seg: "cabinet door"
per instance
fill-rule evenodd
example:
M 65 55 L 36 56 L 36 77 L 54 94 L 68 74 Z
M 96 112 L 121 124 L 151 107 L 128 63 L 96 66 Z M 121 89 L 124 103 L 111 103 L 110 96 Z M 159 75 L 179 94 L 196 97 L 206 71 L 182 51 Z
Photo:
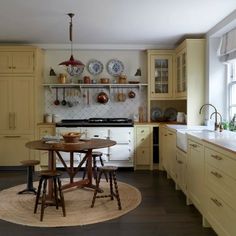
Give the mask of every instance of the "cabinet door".
M 10 84 L 9 78 L 0 78 L 0 105 L 1 109 L 0 116 L 0 131 L 1 133 L 5 133 L 9 132 L 9 130 L 13 128 L 13 115 L 10 111 L 11 98 L 10 95 Z
M 29 51 L 29 52 L 20 51 L 18 52 L 0 52 L 0 73 L 15 73 L 13 74 L 22 73 L 33 73 L 34 71 L 34 53 Z
M 169 173 L 173 180 L 177 179 L 176 178 L 176 135 L 175 133 L 168 130 L 167 129 L 166 148 L 166 155 L 168 164 L 167 165 L 168 168 L 167 171 Z
M 13 52 L 12 55 L 12 73 L 33 73 L 34 69 L 34 53 L 32 52 Z
M 11 96 L 12 100 L 11 111 L 14 115 L 13 121 L 14 131 L 16 133 L 28 134 L 33 132 L 34 128 L 34 82 L 33 78 L 19 77 L 21 78 L 16 78 L 12 79 L 12 83 Z
M 187 161 L 188 171 L 188 180 L 187 187 L 189 196 L 192 201 L 201 213 L 202 211 L 202 207 L 203 201 L 204 195 L 203 197 L 204 189 L 204 150 L 202 145 L 195 142 L 191 140 L 188 140 L 188 157 Z
M 12 58 L 11 53 L 7 52 L 0 52 L 0 73 L 11 73 L 12 71 Z
M 176 154 L 176 172 L 177 176 L 176 181 L 179 186 L 184 193 L 186 193 L 186 161 L 186 153 L 182 152 L 181 150 L 177 149 Z
M 187 73 L 186 62 L 186 49 L 184 49 L 178 53 L 176 57 L 176 77 L 175 92 L 175 96 L 177 97 L 181 97 L 183 98 L 187 96 L 187 78 L 186 71 Z
M 33 140 L 33 136 L 27 135 L 4 135 L 6 136 L 1 135 L 0 138 L 0 166 L 17 166 L 21 165 L 20 162 L 22 160 L 33 159 L 31 155 L 32 155 L 32 151 L 29 149 L 25 147 L 25 143 L 31 140 Z
M 150 149 L 147 147 L 138 147 L 136 153 L 137 151 L 136 158 L 136 165 L 149 165 L 150 163 Z
M 152 55 L 151 58 L 150 72 L 151 80 L 151 92 L 150 97 L 153 98 L 170 98 L 173 96 L 172 89 L 172 63 L 173 59 L 172 55 Z

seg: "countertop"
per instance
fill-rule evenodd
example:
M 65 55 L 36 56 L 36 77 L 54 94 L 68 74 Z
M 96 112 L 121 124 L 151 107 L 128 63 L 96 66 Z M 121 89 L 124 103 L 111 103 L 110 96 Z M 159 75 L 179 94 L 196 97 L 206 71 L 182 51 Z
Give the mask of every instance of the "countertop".
M 187 135 L 192 136 L 219 147 L 236 154 L 236 133 L 231 131 L 223 130 L 222 132 L 216 131 L 208 131 L 204 130 L 206 131 L 193 131 L 187 132 Z
M 233 153 L 236 154 L 236 132 L 229 131 L 227 130 L 223 130 L 222 132 L 211 130 L 209 130 L 207 126 L 202 126 L 182 125 L 167 125 L 167 127 L 176 132 L 178 131 L 182 132 L 183 130 L 190 138 L 191 136 L 198 139 L 209 143 L 224 149 Z

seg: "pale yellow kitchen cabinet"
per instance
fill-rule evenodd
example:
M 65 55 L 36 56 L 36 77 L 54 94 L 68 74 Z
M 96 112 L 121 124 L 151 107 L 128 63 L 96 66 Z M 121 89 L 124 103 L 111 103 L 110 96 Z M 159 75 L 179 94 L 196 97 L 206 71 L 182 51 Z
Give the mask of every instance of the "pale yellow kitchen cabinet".
M 158 100 L 168 99 L 173 97 L 173 68 L 174 52 L 171 50 L 149 50 L 147 51 L 148 59 L 148 77 L 149 91 L 149 95 L 150 99 L 160 99 Z
M 202 122 L 201 118 L 198 114 L 200 108 L 204 102 L 205 80 L 205 39 L 185 39 L 176 49 L 175 63 L 174 68 L 175 68 L 174 91 L 174 98 L 179 99 L 187 99 L 187 124 L 192 125 L 198 125 Z
M 199 211 L 203 214 L 204 207 L 204 193 L 205 189 L 204 184 L 204 148 L 201 142 L 196 141 L 194 140 L 188 139 L 187 161 L 187 186 L 188 196 L 191 202 L 196 206 Z
M 25 147 L 25 143 L 32 140 L 35 137 L 31 135 L 0 135 L 0 166 L 16 166 L 21 165 L 20 161 L 23 160 L 31 159 L 33 155 L 32 151 L 29 149 Z
M 153 146 L 152 148 L 153 142 L 153 127 L 150 125 L 135 125 L 134 130 L 135 128 L 135 169 L 150 169 L 150 171 L 153 167 L 153 157 L 152 159 L 153 151 Z
M 1 74 L 8 73 L 18 74 L 19 73 L 33 73 L 34 69 L 34 52 L 30 50 L 31 51 L 24 51 L 27 49 L 23 49 L 23 50 L 19 52 L 12 50 L 14 51 L 9 51 L 12 48 L 7 49 L 3 48 L 0 47 L 0 72 Z M 9 50 L 7 51 L 4 50 Z
M 186 153 L 181 150 L 177 148 L 176 149 L 176 189 L 181 189 L 187 196 L 187 157 Z
M 209 222 L 219 235 L 236 235 L 236 228 L 235 224 L 236 214 L 236 201 L 235 203 L 236 195 L 236 161 L 235 157 L 232 153 L 228 152 L 221 148 L 208 144 L 206 144 L 205 153 L 205 166 L 206 190 L 207 188 L 206 195 L 205 203 L 206 211 L 206 216 Z
M 165 146 L 165 154 L 164 158 L 168 159 L 167 160 L 167 172 L 173 180 L 176 180 L 176 133 L 168 129 L 167 130 L 166 135 L 164 141 L 166 143 Z
M 37 123 L 42 121 L 43 117 L 44 92 L 42 86 L 42 62 L 43 54 L 41 50 L 32 46 L 0 46 L 0 105 L 1 109 L 0 118 L 0 136 L 1 134 L 0 146 L 5 148 L 1 157 L 0 166 L 16 166 L 20 165 L 19 160 L 31 159 L 35 159 L 34 152 L 26 151 L 25 143 L 36 138 Z
M 51 136 L 55 135 L 55 124 L 48 124 L 40 123 L 42 124 L 38 124 L 38 139 L 40 139 L 44 137 L 45 136 Z M 39 155 L 38 159 L 40 160 L 40 165 L 41 169 L 47 168 L 48 166 L 48 151 L 39 151 Z
M 34 77 L 4 77 L 0 76 L 0 92 L 1 96 L 0 103 L 1 110 L 0 121 L 0 132 L 5 134 L 12 133 L 27 134 L 31 134 L 34 130 Z

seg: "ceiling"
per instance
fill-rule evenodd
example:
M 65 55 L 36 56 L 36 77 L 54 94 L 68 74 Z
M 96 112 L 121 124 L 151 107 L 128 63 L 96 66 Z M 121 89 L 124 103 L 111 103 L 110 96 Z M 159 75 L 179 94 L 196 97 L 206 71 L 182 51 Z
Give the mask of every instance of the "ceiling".
M 95 45 L 135 45 L 145 45 L 148 49 L 153 46 L 164 47 L 174 45 L 186 35 L 203 35 L 219 22 L 236 9 L 236 0 L 142 0 L 39 0 L 1 0 L 0 5 L 0 43 L 23 43 L 49 45 L 69 44 L 69 18 L 66 14 L 70 12 L 76 13 L 73 19 L 73 45 L 92 47 Z

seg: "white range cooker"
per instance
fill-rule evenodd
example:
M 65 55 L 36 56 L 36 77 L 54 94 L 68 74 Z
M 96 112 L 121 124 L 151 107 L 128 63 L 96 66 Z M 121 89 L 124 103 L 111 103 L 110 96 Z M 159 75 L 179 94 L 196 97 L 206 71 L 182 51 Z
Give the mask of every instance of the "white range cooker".
M 60 135 L 67 132 L 80 132 L 84 133 L 81 139 L 86 139 L 97 138 L 108 139 L 116 141 L 117 143 L 116 145 L 111 147 L 99 149 L 94 149 L 94 151 L 101 151 L 103 154 L 102 158 L 103 158 L 105 164 L 115 165 L 119 167 L 133 167 L 134 147 L 134 139 L 133 124 L 132 120 L 125 118 L 91 118 L 89 119 L 79 119 L 63 120 L 56 124 L 56 134 Z M 84 154 L 78 153 L 74 153 L 74 165 L 77 166 L 82 158 Z M 60 152 L 65 162 L 69 163 L 69 153 L 64 152 Z M 57 160 L 57 167 L 64 167 L 59 160 Z

